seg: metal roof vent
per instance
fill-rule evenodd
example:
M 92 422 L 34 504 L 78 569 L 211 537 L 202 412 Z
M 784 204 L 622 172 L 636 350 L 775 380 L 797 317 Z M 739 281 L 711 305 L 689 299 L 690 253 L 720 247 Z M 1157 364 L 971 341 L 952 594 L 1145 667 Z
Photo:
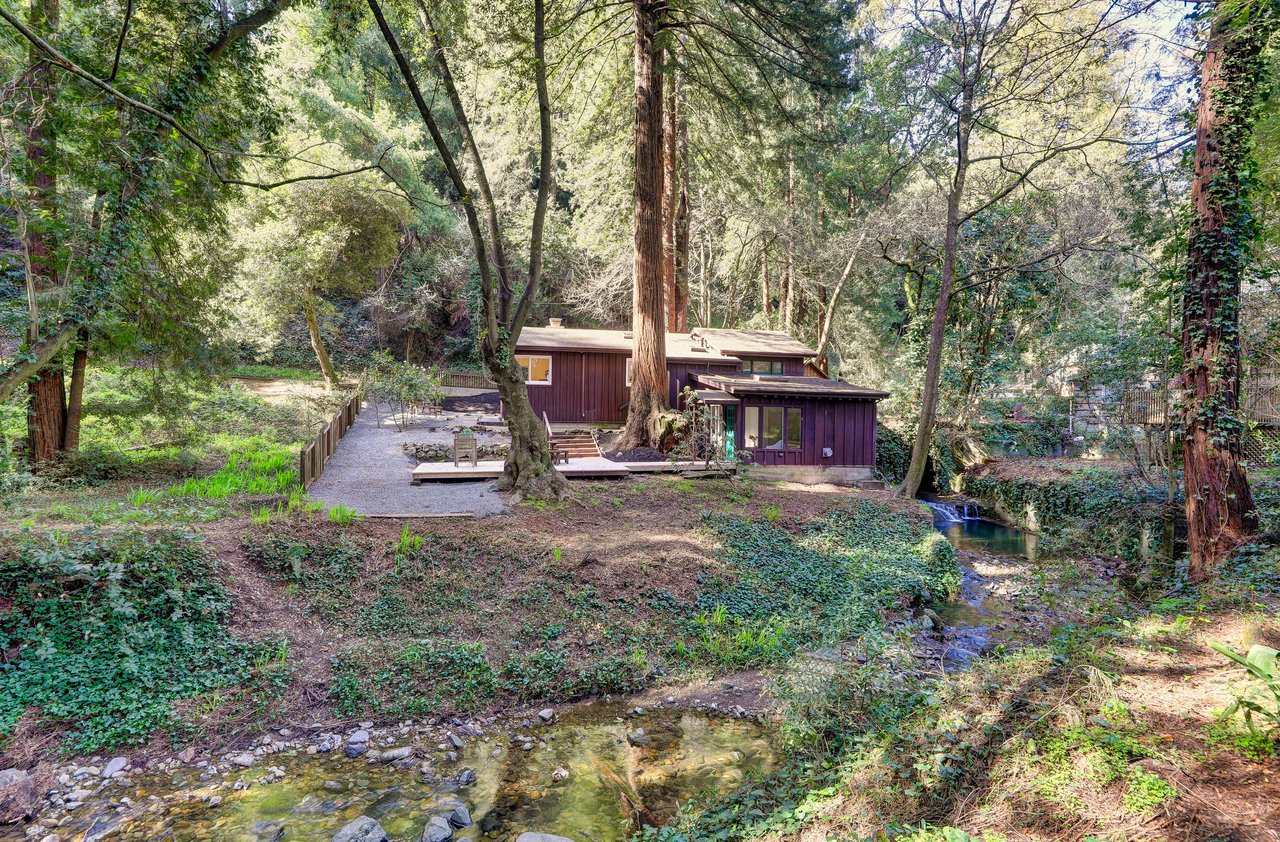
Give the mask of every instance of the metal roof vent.
M 554 317 L 549 319 L 548 327 L 553 328 L 563 328 L 563 319 Z

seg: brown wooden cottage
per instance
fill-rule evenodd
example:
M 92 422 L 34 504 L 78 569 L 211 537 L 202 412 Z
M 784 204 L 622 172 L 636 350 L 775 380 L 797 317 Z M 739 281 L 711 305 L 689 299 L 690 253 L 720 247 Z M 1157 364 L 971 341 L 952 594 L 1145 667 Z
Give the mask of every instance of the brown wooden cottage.
M 725 452 L 799 479 L 812 478 L 815 469 L 848 480 L 868 478 L 875 463 L 876 402 L 889 393 L 825 378 L 807 361 L 817 352 L 783 332 L 758 330 L 699 329 L 687 334 L 666 335 L 670 404 L 677 407 L 686 386 L 693 388 L 716 416 Z M 625 331 L 553 327 L 523 329 L 517 348 L 517 361 L 526 371 L 529 397 L 535 413 L 553 423 L 620 425 L 626 418 L 633 338 Z

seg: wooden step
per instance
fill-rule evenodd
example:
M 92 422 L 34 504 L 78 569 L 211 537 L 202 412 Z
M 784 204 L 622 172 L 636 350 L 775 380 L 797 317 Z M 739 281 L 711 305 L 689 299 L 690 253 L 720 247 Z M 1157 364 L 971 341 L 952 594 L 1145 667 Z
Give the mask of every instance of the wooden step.
M 564 452 L 572 459 L 591 458 L 600 458 L 602 455 L 595 441 L 594 437 L 589 434 L 576 433 L 578 434 L 552 434 L 551 443 Z

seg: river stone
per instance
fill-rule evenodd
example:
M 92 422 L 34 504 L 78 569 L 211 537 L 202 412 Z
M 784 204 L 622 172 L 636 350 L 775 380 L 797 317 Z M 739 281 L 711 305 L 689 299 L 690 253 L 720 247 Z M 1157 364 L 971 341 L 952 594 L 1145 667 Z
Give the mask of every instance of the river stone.
M 14 768 L 0 771 L 0 825 L 22 820 L 33 813 L 36 805 L 36 795 L 34 783 L 26 771 Z
M 345 826 L 334 835 L 331 842 L 389 842 L 389 836 L 377 821 L 367 816 L 360 816 Z
M 442 817 L 437 816 L 431 818 L 423 832 L 420 842 L 447 842 L 453 837 L 453 829 L 448 821 Z
M 472 826 L 473 822 L 470 816 L 469 811 L 464 804 L 457 804 L 451 812 L 445 817 L 447 821 L 452 827 L 460 829 L 466 828 Z
M 122 772 L 128 765 L 128 760 L 124 757 L 115 757 L 108 762 L 101 772 L 101 777 L 106 778 L 110 778 L 119 772 Z
M 364 729 L 356 730 L 346 741 L 350 744 L 366 744 L 369 742 L 370 736 L 369 732 Z
M 474 771 L 469 768 L 464 768 L 456 775 L 455 780 L 458 785 L 464 787 L 475 783 L 476 777 Z
M 229 758 L 231 762 L 239 766 L 247 768 L 253 765 L 256 761 L 256 757 L 251 752 L 245 752 Z
M 454 749 L 461 749 L 465 746 L 463 740 L 453 733 L 451 732 L 447 734 L 447 739 Z
M 359 757 L 367 752 L 368 748 L 366 744 L 348 744 L 344 749 L 346 756 L 353 759 Z
M 521 833 L 515 842 L 572 842 L 574 841 L 566 837 L 549 834 L 530 832 Z
M 381 753 L 379 759 L 383 762 L 392 762 L 412 756 L 414 750 L 412 746 L 404 746 L 402 747 L 390 749 Z
M 550 723 L 556 714 L 552 708 L 547 708 L 538 712 L 538 718 L 545 723 Z
M 626 733 L 627 742 L 634 747 L 641 747 L 649 743 L 650 739 L 646 734 L 643 728 L 638 728 L 633 731 Z

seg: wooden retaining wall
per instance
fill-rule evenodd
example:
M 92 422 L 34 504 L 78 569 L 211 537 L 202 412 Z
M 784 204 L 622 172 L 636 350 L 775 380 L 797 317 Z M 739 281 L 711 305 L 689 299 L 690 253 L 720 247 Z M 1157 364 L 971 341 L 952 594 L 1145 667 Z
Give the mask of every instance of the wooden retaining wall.
M 320 477 L 328 460 L 332 455 L 341 439 L 355 422 L 361 410 L 362 397 L 359 393 L 350 398 L 347 402 L 310 442 L 303 446 L 300 455 L 299 478 L 304 489 L 309 487 L 314 480 Z

